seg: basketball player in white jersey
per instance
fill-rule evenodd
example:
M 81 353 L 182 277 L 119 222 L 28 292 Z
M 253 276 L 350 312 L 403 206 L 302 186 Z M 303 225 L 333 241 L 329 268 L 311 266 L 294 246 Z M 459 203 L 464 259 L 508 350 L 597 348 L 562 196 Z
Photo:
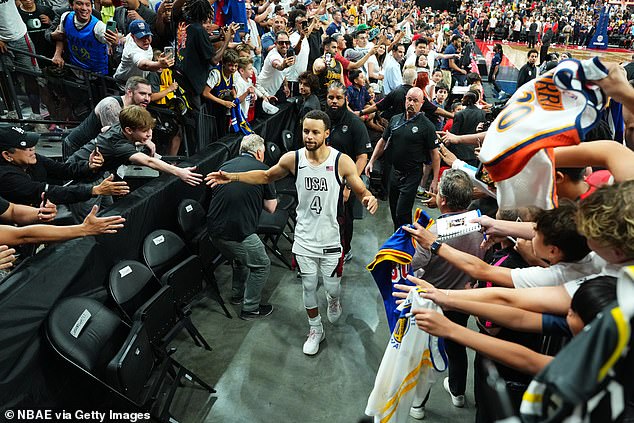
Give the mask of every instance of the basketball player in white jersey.
M 233 182 L 241 182 L 251 184 L 266 184 L 283 178 L 290 173 L 295 175 L 298 196 L 297 219 L 292 250 L 296 257 L 302 279 L 304 305 L 307 311 L 310 328 L 308 338 L 303 347 L 303 352 L 308 355 L 314 355 L 318 352 L 320 343 L 325 337 L 316 294 L 319 270 L 322 274 L 328 302 L 327 316 L 330 323 L 336 323 L 342 312 L 340 300 L 340 286 L 342 263 L 342 249 L 337 214 L 338 205 L 342 198 L 342 190 L 344 183 L 352 190 L 373 215 L 376 211 L 378 206 L 376 198 L 369 192 L 359 177 L 355 164 L 351 158 L 330 147 L 326 146 L 325 142 L 330 133 L 330 120 L 327 114 L 319 110 L 313 110 L 306 114 L 303 121 L 303 136 L 304 148 L 284 154 L 276 165 L 267 170 L 258 170 L 237 173 L 213 172 L 206 176 L 208 186 Z

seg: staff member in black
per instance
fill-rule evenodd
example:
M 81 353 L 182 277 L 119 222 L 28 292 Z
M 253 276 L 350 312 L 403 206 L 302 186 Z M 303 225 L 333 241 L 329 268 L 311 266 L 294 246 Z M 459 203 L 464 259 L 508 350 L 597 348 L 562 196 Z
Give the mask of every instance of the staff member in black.
M 233 272 L 231 303 L 236 305 L 242 303 L 240 318 L 244 320 L 252 320 L 269 316 L 273 310 L 273 305 L 261 303 L 261 293 L 270 273 L 270 260 L 267 255 L 264 245 L 256 233 L 262 209 L 272 213 L 276 210 L 277 204 L 275 188 L 274 184 L 251 185 L 239 182 L 230 184 L 218 185 L 212 188 L 213 193 L 207 217 L 207 229 L 213 244 L 226 258 L 232 260 Z M 240 155 L 224 163 L 219 169 L 226 172 L 242 172 L 254 170 L 267 170 L 268 166 L 263 163 L 265 150 L 264 141 L 259 135 L 249 134 L 242 139 L 240 147 Z
M 344 85 L 336 81 L 329 85 L 326 98 L 327 102 L 326 111 L 331 120 L 331 132 L 327 141 L 330 146 L 352 158 L 355 162 L 358 174 L 362 174 L 367 163 L 369 154 L 372 150 L 367 130 L 362 120 L 347 108 L 346 95 L 346 89 Z M 351 247 L 351 242 L 353 234 L 353 209 L 356 199 L 350 196 L 350 189 L 346 185 L 343 190 L 344 209 L 343 214 L 343 225 L 340 221 L 340 228 L 342 232 L 342 243 L 344 251 L 344 261 L 348 261 L 352 258 Z
M 366 169 L 367 176 L 372 170 L 373 164 L 387 150 L 391 156 L 392 168 L 389 189 L 389 204 L 395 230 L 405 224 L 411 223 L 411 214 L 424 163 L 431 161 L 433 172 L 432 191 L 436 191 L 438 181 L 440 162 L 440 156 L 435 142 L 436 138 L 435 127 L 421 112 L 421 108 L 424 101 L 424 94 L 420 88 L 414 87 L 409 90 L 405 99 L 406 112 L 392 118 L 382 137 L 378 142 Z

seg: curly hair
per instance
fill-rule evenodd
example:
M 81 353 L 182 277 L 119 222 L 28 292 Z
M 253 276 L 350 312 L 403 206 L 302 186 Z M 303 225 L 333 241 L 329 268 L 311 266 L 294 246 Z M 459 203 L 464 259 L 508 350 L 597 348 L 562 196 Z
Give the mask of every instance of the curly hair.
M 211 6 L 207 0 L 187 0 L 184 5 L 183 9 L 184 15 L 187 21 L 191 23 L 203 23 L 209 19 L 213 18 L 213 10 Z
M 608 245 L 620 249 L 628 258 L 634 258 L 634 181 L 626 181 L 619 184 L 602 187 L 580 202 L 576 217 L 578 230 L 588 238 L 604 245 Z

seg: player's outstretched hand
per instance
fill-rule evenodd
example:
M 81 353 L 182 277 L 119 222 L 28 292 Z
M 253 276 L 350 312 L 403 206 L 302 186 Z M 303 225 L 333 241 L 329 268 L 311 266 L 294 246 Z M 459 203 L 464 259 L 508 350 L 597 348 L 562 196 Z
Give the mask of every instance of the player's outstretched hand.
M 211 188 L 212 188 L 218 185 L 225 184 L 231 182 L 231 180 L 229 176 L 226 172 L 222 171 L 212 172 L 208 174 L 205 178 L 206 184 Z
M 378 208 L 378 202 L 376 198 L 372 195 L 371 195 L 364 197 L 362 201 L 363 204 L 371 214 L 374 214 Z

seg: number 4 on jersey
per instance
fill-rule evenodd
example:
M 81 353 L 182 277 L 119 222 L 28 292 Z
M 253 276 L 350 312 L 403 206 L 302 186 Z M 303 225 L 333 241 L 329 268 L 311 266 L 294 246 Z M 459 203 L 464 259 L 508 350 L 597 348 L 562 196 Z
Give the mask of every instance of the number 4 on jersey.
M 322 208 L 320 196 L 315 196 L 311 202 L 310 207 L 311 210 L 317 214 L 320 214 L 322 210 Z

